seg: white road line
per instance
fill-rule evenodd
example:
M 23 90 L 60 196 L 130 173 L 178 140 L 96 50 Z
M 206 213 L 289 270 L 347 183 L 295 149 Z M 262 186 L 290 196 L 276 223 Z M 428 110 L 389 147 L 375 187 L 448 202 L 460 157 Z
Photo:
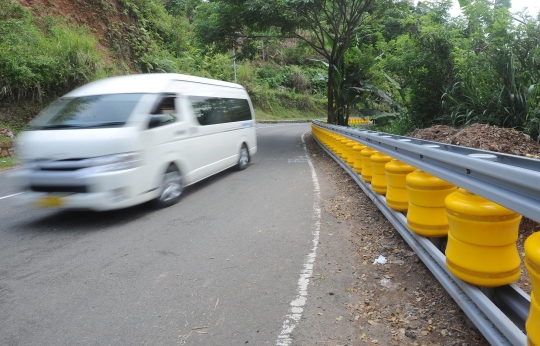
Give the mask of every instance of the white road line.
M 313 268 L 316 257 L 319 239 L 321 225 L 320 188 L 317 176 L 312 162 L 308 155 L 303 133 L 302 138 L 303 145 L 307 155 L 307 162 L 310 167 L 314 190 L 313 215 L 314 222 L 312 234 L 313 237 L 312 242 L 313 246 L 310 253 L 306 257 L 298 282 L 297 290 L 297 294 L 295 298 L 290 304 L 290 308 L 289 313 L 283 323 L 282 329 L 277 339 L 276 346 L 289 346 L 292 342 L 291 334 L 302 316 L 304 306 L 307 299 L 307 290 L 309 283 L 309 279 L 313 273 Z
M 19 195 L 23 193 L 24 192 L 19 192 L 21 193 L 18 193 L 2 197 L 0 197 L 0 200 L 5 199 Z

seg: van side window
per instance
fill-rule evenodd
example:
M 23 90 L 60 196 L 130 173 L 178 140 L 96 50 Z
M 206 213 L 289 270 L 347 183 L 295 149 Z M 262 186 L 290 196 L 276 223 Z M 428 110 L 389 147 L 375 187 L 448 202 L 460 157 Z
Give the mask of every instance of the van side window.
M 222 98 L 210 97 L 190 96 L 189 99 L 193 108 L 196 118 L 201 126 L 242 121 L 250 120 L 252 119 L 251 112 L 248 101 L 245 99 Z
M 165 96 L 167 97 L 162 97 L 158 103 L 153 110 L 151 119 L 148 127 L 151 128 L 166 125 L 177 121 L 177 113 L 175 105 L 176 96 Z

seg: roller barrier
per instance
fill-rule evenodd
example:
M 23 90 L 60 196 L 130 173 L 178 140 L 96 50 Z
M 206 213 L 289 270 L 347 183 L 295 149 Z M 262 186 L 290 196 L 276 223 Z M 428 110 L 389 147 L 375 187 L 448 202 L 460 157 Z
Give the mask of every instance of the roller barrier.
M 394 210 L 404 212 L 408 211 L 409 199 L 408 192 L 406 186 L 406 176 L 416 170 L 414 167 L 400 161 L 394 159 L 384 166 L 387 177 L 387 185 L 386 204 Z
M 443 237 L 447 235 L 449 230 L 449 223 L 446 213 L 445 198 L 457 189 L 455 186 L 435 176 L 423 171 L 417 170 L 406 176 L 406 184 L 409 197 L 409 205 L 407 215 L 407 224 L 410 229 L 420 235 L 428 237 Z
M 371 156 L 377 153 L 377 151 L 376 151 L 371 148 L 367 146 L 361 151 L 362 161 L 362 169 L 361 176 L 364 181 L 368 183 L 370 183 L 372 179 L 372 169 Z
M 367 124 L 371 123 L 371 121 L 369 117 L 365 117 L 367 118 L 349 118 L 349 124 L 352 125 L 358 125 Z
M 387 189 L 387 180 L 386 176 L 385 167 L 386 163 L 390 162 L 392 159 L 391 157 L 382 153 L 377 153 L 371 156 L 372 172 L 372 178 L 371 185 L 374 191 L 382 195 L 386 195 Z
M 493 345 L 540 345 L 540 304 L 536 297 L 540 297 L 540 232 L 535 233 L 525 242 L 525 262 L 532 282 L 533 291 L 532 298 L 513 283 L 520 275 L 520 257 L 517 251 L 516 243 L 521 215 L 540 222 L 540 161 L 532 159 L 377 132 L 329 124 L 316 120 L 312 122 L 313 137 L 322 147 L 355 181 L 388 219 L 485 337 Z M 384 167 L 385 178 L 381 177 Z

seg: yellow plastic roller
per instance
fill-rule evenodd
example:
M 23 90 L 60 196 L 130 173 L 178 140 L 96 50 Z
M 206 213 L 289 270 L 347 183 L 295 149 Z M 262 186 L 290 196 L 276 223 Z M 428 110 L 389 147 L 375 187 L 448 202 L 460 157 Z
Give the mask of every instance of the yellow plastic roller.
M 341 157 L 342 151 L 341 143 L 342 137 L 339 135 L 334 135 L 333 148 L 333 152 L 339 157 Z
M 526 328 L 528 340 L 528 346 L 540 345 L 540 305 L 539 301 L 535 298 L 534 291 L 531 295 L 531 304 L 529 313 L 528 317 L 526 321 Z
M 372 173 L 371 156 L 377 153 L 378 152 L 368 147 L 367 147 L 361 151 L 362 159 L 362 167 L 361 176 L 364 181 L 368 183 L 370 183 L 372 179 Z
M 349 141 L 349 139 L 342 137 L 341 141 L 340 142 L 340 152 L 339 156 L 345 161 L 347 161 L 347 157 L 348 155 L 347 150 L 347 146 L 346 146 Z
M 447 195 L 455 191 L 457 187 L 439 178 L 420 170 L 416 170 L 406 176 L 406 184 L 409 197 L 409 202 L 407 216 L 407 226 L 416 233 L 426 237 L 442 237 L 447 235 L 449 229 L 448 220 L 445 209 L 445 199 Z
M 459 189 L 446 198 L 447 215 L 450 227 L 446 252 L 446 265 L 453 274 L 465 281 L 475 285 L 486 287 L 497 287 L 516 281 L 520 275 L 520 259 L 516 244 L 518 237 L 518 231 L 521 215 L 514 212 L 464 189 Z
M 371 156 L 372 172 L 372 176 L 371 185 L 373 190 L 377 193 L 381 195 L 385 195 L 387 191 L 387 182 L 385 169 L 385 165 L 393 159 L 389 156 L 379 152 Z
M 349 166 L 353 168 L 355 160 L 354 156 L 353 147 L 358 143 L 352 140 L 349 140 L 347 144 L 346 143 L 347 151 L 347 159 L 346 161 Z
M 353 148 L 354 161 L 354 165 L 353 166 L 354 170 L 357 174 L 361 174 L 362 170 L 362 153 L 361 155 L 362 150 L 366 148 L 366 146 L 362 144 L 358 143 Z
M 408 210 L 409 198 L 408 192 L 406 186 L 406 176 L 414 171 L 415 168 L 405 163 L 395 159 L 385 164 L 385 169 L 387 181 L 386 204 L 394 210 L 404 212 Z
M 540 232 L 536 232 L 527 239 L 524 244 L 525 256 L 525 263 L 532 285 L 533 292 L 531 295 L 531 305 L 528 317 L 526 321 L 526 327 L 528 338 L 528 342 L 529 346 L 540 345 L 540 301 L 535 297 L 540 297 Z

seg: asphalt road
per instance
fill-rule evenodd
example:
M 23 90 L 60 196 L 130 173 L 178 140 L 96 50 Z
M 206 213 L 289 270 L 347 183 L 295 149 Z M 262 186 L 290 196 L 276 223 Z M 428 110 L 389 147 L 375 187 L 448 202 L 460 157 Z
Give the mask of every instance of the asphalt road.
M 80 212 L 63 212 L 14 206 L 10 194 L 15 193 L 6 182 L 5 173 L 0 173 L 0 345 L 276 345 L 291 312 L 291 302 L 298 299 L 299 279 L 305 267 L 307 255 L 313 252 L 314 241 L 316 194 L 310 168 L 302 142 L 302 134 L 310 130 L 310 124 L 258 125 L 259 152 L 244 172 L 226 171 L 188 188 L 179 204 L 163 210 L 153 210 L 145 205 L 124 210 L 104 213 Z

